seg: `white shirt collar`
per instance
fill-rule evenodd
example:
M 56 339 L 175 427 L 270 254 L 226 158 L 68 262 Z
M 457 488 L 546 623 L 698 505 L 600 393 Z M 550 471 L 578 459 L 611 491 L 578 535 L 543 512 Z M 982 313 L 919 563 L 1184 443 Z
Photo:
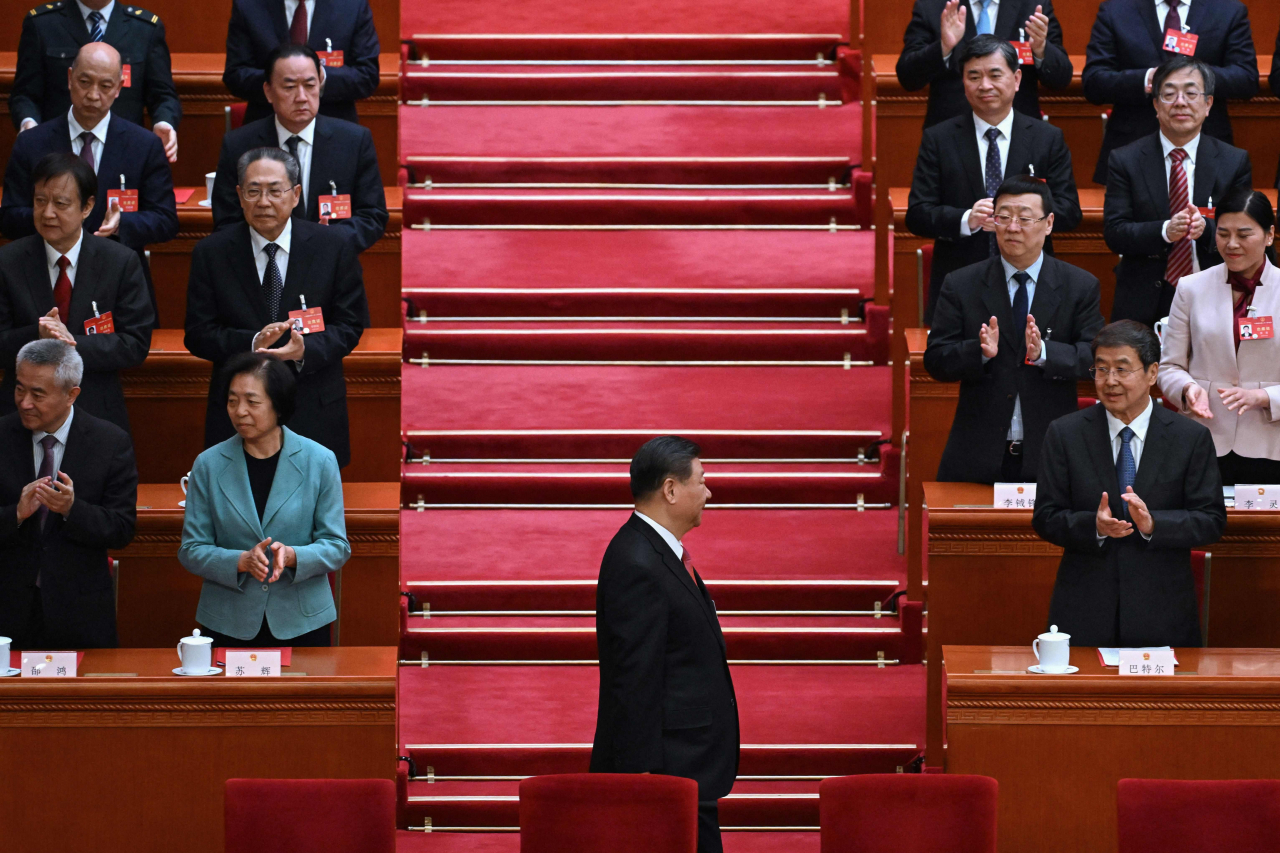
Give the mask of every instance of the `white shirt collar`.
M 1163 152 L 1165 159 L 1168 159 L 1171 151 L 1178 147 L 1180 147 L 1187 153 L 1189 162 L 1194 166 L 1196 161 L 1198 146 L 1201 135 L 1197 134 L 1193 139 L 1186 144 L 1182 146 L 1176 146 L 1160 131 L 1159 136 Z
M 74 404 L 70 410 L 67 417 L 59 429 L 52 433 L 60 444 L 65 447 L 74 415 Z M 48 433 L 38 430 L 33 433 L 33 441 L 38 444 Z
M 290 217 L 286 222 L 284 229 L 278 237 L 273 241 L 268 240 L 250 225 L 250 235 L 255 257 L 260 254 L 268 243 L 273 242 L 279 246 L 287 255 L 290 251 L 292 222 Z
M 101 9 L 97 10 L 104 20 L 104 27 L 108 24 L 114 5 L 115 0 L 111 0 L 108 4 Z M 79 0 L 76 0 L 78 6 L 82 17 L 87 23 L 88 17 L 94 11 Z
M 682 561 L 684 550 L 679 540 L 667 529 L 657 522 L 635 509 L 635 515 L 653 527 L 671 549 L 678 559 Z
M 277 115 L 274 120 L 279 142 L 279 147 L 287 149 L 285 144 L 287 139 L 295 135 L 282 125 Z M 298 133 L 296 135 L 303 141 L 312 146 L 315 130 L 316 120 L 314 117 L 311 122 Z
M 90 132 L 105 146 L 107 136 L 107 132 L 111 117 L 110 113 L 102 119 L 98 123 Z M 73 108 L 68 110 L 68 119 L 70 136 L 73 141 L 80 137 L 80 135 L 86 131 L 75 118 Z
M 1044 258 L 1043 250 L 1035 261 L 1024 270 L 1029 276 L 1033 285 L 1037 283 L 1040 276 Z M 1001 255 L 1001 260 L 1007 284 L 1018 270 Z
M 65 254 L 69 260 L 72 267 L 76 267 L 78 263 L 78 259 L 83 243 L 83 230 L 81 230 L 78 235 L 76 243 Z M 62 255 L 45 240 L 44 244 L 47 262 L 51 269 L 56 267 L 58 260 Z
M 1153 403 L 1149 395 L 1147 406 L 1130 424 L 1125 424 L 1106 410 L 1106 415 L 1109 433 L 1113 446 L 1117 436 L 1127 426 L 1131 429 L 1137 438 L 1145 444 L 1146 437 L 1153 411 Z
M 974 113 L 973 117 L 979 138 L 983 138 L 987 130 L 993 126 L 999 129 L 1005 140 L 1011 140 L 1011 130 L 1014 118 L 1014 111 L 1011 107 L 1005 118 L 995 125 L 991 125 Z
M 1155 4 L 1157 9 L 1162 5 L 1176 5 L 1179 7 L 1189 7 L 1190 3 L 1190 0 L 1155 0 Z M 1163 19 L 1159 22 L 1163 27 Z M 1184 19 L 1183 23 L 1186 23 Z

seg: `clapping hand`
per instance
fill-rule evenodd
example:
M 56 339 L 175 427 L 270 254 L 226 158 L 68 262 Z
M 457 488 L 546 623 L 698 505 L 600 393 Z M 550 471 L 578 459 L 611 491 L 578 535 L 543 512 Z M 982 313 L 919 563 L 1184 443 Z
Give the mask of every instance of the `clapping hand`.
M 1033 315 L 1028 314 L 1025 336 L 1026 359 L 1033 362 L 1037 361 L 1041 357 L 1042 343 L 1042 338 Z
M 98 230 L 94 232 L 94 236 L 103 237 L 109 237 L 116 234 L 120 224 L 122 211 L 121 210 L 118 199 L 113 197 L 109 201 L 107 214 L 100 226 Z
M 1270 398 L 1268 392 L 1262 389 L 1244 389 L 1236 387 L 1218 389 L 1222 402 L 1229 410 L 1238 415 L 1242 415 L 1251 409 L 1270 409 Z
M 273 571 L 269 582 L 274 583 L 280 578 L 285 568 L 296 566 L 296 554 L 293 548 L 277 541 L 271 544 Z
M 1194 206 L 1189 204 L 1187 207 L 1172 215 L 1167 230 L 1167 236 L 1171 243 L 1178 242 L 1188 236 L 1195 240 L 1203 234 L 1205 223 L 1204 218 Z M 1198 226 L 1198 234 L 1196 230 Z
M 76 341 L 60 318 L 56 306 L 39 319 L 38 328 L 39 337 L 44 339 L 51 338 L 56 338 L 72 346 L 76 346 Z
M 242 552 L 238 560 L 237 571 L 241 573 L 250 573 L 257 581 L 265 582 L 271 571 L 271 564 L 265 553 L 272 542 L 271 537 L 268 537 L 249 550 Z
M 58 471 L 56 487 L 50 478 L 45 478 L 36 482 L 35 496 L 38 502 L 52 512 L 67 516 L 74 502 L 74 486 L 70 477 L 64 471 Z
M 1116 519 L 1111 515 L 1107 493 L 1103 491 L 1096 516 L 1096 528 L 1098 535 L 1113 538 L 1122 538 L 1129 535 L 1133 532 L 1133 525 L 1129 522 L 1122 519 Z
M 1142 535 L 1151 537 L 1154 527 L 1154 521 L 1145 503 L 1133 490 L 1132 486 L 1127 486 L 1122 498 L 1128 505 L 1129 514 L 1133 519 L 1134 524 Z
M 1192 382 L 1187 385 L 1184 391 L 1184 399 L 1187 409 L 1194 415 L 1201 418 L 1210 419 L 1214 417 L 1209 406 L 1207 392 L 1197 383 Z
M 170 163 L 176 163 L 178 151 L 178 135 L 175 129 L 166 122 L 158 122 L 153 125 L 153 131 L 160 140 L 164 146 L 165 156 Z
M 1043 12 L 1043 6 L 1037 5 L 1035 11 L 1024 24 L 1024 28 L 1029 39 L 1033 56 L 1037 59 L 1043 59 L 1047 43 L 1049 28 L 1049 19 Z
M 998 350 L 999 331 L 997 318 L 993 315 L 987 323 L 983 324 L 980 329 L 979 340 L 982 354 L 986 359 L 994 358 Z
M 971 234 L 980 231 L 995 231 L 995 225 L 993 217 L 994 211 L 994 200 L 990 198 L 985 198 L 977 201 L 972 208 L 968 219 L 968 223 Z
M 295 329 L 291 328 L 289 342 L 282 347 L 274 348 L 260 348 L 256 351 L 284 361 L 299 361 L 305 356 L 305 342 L 302 335 Z
M 958 0 L 948 0 L 944 7 L 941 15 L 940 26 L 942 52 L 944 56 L 949 55 L 964 37 L 966 30 L 967 3 L 962 3 Z
M 37 487 L 42 484 L 46 484 L 51 481 L 47 478 L 41 478 L 26 485 L 22 490 L 17 507 L 17 518 L 19 525 L 36 512 L 40 505 L 36 495 Z

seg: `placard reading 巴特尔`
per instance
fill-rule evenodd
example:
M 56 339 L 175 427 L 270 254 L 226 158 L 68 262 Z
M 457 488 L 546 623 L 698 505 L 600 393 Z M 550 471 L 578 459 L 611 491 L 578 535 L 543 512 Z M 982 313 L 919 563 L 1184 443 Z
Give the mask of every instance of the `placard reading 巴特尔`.
M 1176 665 L 1173 649 L 1120 649 L 1118 672 L 1122 675 L 1173 675 Z
M 226 657 L 226 677 L 279 677 L 281 673 L 281 654 L 279 650 L 237 650 L 227 649 L 225 653 Z
M 1036 483 L 995 483 L 993 506 L 999 509 L 1035 509 Z

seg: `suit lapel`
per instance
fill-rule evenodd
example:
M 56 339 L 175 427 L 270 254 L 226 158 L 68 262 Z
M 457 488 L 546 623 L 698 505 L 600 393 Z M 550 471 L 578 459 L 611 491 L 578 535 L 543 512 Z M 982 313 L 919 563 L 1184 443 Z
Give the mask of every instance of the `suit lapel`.
M 1148 186 L 1148 197 L 1152 199 L 1159 218 L 1166 219 L 1170 217 L 1168 180 L 1166 176 L 1163 150 L 1158 133 L 1147 136 L 1142 154 L 1144 179 Z
M 1157 56 L 1162 56 L 1164 38 L 1163 23 L 1158 17 L 1155 3 L 1144 0 L 1137 0 L 1138 13 L 1147 29 L 1150 37 L 1156 50 Z M 1204 5 L 1200 3 L 1192 3 L 1193 8 L 1198 5 Z
M 304 286 L 310 279 L 311 256 L 306 248 L 310 235 L 295 221 L 292 226 L 292 232 L 288 267 L 282 292 L 279 309 L 279 316 L 271 318 L 273 322 L 286 317 L 288 312 L 301 308 L 299 296 L 304 294 Z M 318 307 L 320 300 L 313 295 L 308 307 Z
M 123 22 L 125 14 L 118 2 L 106 24 L 103 40 L 106 43 L 114 45 L 122 41 L 121 37 L 125 26 Z M 137 57 L 123 57 L 126 62 Z M 69 4 L 75 6 L 74 1 Z
M 1206 13 L 1205 10 L 1208 4 L 1202 2 L 1192 2 L 1189 10 L 1183 23 L 1187 26 L 1188 32 L 1193 33 L 1198 33 L 1200 28 L 1201 21 Z M 1163 45 L 1163 37 L 1161 42 Z
M 1168 418 L 1175 417 L 1171 412 L 1151 400 L 1152 411 L 1133 487 L 1135 493 L 1141 497 L 1147 495 L 1150 487 L 1155 481 L 1159 468 L 1157 460 L 1162 459 L 1166 451 Z
M 1015 40 L 1019 26 L 1024 22 L 1026 18 L 1020 19 L 1016 13 L 1016 5 L 1008 0 L 1002 0 L 994 29 L 993 34 L 1005 41 Z
M 331 38 L 335 28 L 330 19 L 332 10 L 331 5 L 327 0 L 317 0 L 313 8 L 313 16 L 311 20 L 308 35 L 308 46 L 318 52 L 326 50 L 325 38 L 327 34 Z
M 290 43 L 290 21 L 286 20 L 284 3 L 279 0 L 274 0 L 262 4 L 267 8 L 267 13 L 279 43 L 283 45 Z
M 221 449 L 226 462 L 225 466 L 217 478 L 219 487 L 227 501 L 260 541 L 265 538 L 262 525 L 257 516 L 256 509 L 248 477 L 247 466 L 243 457 L 243 442 L 237 438 L 233 443 Z
M 970 112 L 967 120 L 959 123 L 960 138 L 956 140 L 962 155 L 962 161 L 965 165 L 964 170 L 969 180 L 973 199 L 987 198 L 984 175 L 984 166 L 977 140 L 977 129 L 974 115 Z
M 64 323 L 74 336 L 78 330 L 83 333 L 82 322 L 92 315 L 92 303 L 98 296 L 98 282 L 105 280 L 102 271 L 102 258 L 95 238 L 86 231 L 82 238 L 76 280 L 73 286 L 70 304 L 70 317 L 62 319 Z
M 46 314 L 54 306 L 53 289 L 43 239 L 37 235 L 32 237 L 27 262 L 27 279 L 38 315 Z
M 643 520 L 633 515 L 631 520 L 637 530 L 649 541 L 661 558 L 666 569 L 674 574 L 683 587 L 697 600 L 715 634 L 720 635 L 718 623 L 708 604 L 708 597 L 703 594 L 695 583 L 690 573 L 659 534 Z
M 97 170 L 98 182 L 98 190 L 97 203 L 104 219 L 107 212 L 106 204 L 107 192 L 113 189 L 119 189 L 119 179 L 124 170 L 119 164 L 123 158 L 122 146 L 125 144 L 119 131 L 121 122 L 126 121 L 111 114 L 108 118 L 107 138 Z M 136 186 L 129 189 L 141 190 Z
M 1012 308 L 1000 256 L 989 259 L 985 286 L 983 293 L 983 300 L 988 316 L 996 316 L 999 325 L 1001 342 L 1013 352 L 1019 352 L 1025 348 L 1025 335 L 1015 335 L 1011 322 Z
M 1192 203 L 1198 206 L 1207 206 L 1209 197 L 1215 194 L 1218 172 L 1217 168 L 1218 156 L 1216 141 L 1202 133 L 1199 142 L 1195 167 L 1194 185 L 1191 189 L 1191 195 Z
M 293 496 L 304 481 L 303 473 L 292 457 L 301 452 L 302 446 L 288 429 L 282 429 L 283 439 L 280 457 L 261 523 L 264 530 L 269 527 L 276 514 Z
M 62 11 L 62 19 L 64 27 L 75 42 L 78 49 L 89 42 L 89 33 L 86 21 L 80 14 L 78 5 L 74 2 L 67 2 Z M 113 12 L 112 18 L 117 17 Z
M 1108 494 L 1108 500 L 1113 517 L 1124 518 L 1123 500 L 1119 496 L 1119 482 L 1115 462 L 1112 455 L 1112 446 L 1104 404 L 1099 403 L 1087 411 L 1087 415 L 1090 425 L 1087 441 L 1088 451 L 1093 465 Z
M 72 421 L 59 470 L 65 470 L 74 480 L 84 469 L 84 464 L 87 459 L 92 458 L 93 448 L 89 446 L 88 441 L 83 435 L 86 427 L 85 412 L 76 412 L 73 416 Z
M 319 196 L 328 193 L 330 189 L 327 184 L 327 177 L 330 173 L 325 155 L 333 150 L 332 138 L 333 130 L 332 125 L 322 116 L 318 116 L 315 125 L 308 182 L 306 217 L 309 221 L 318 221 Z
M 1039 278 L 1036 283 L 1035 294 L 1030 306 L 1030 312 L 1036 319 L 1037 326 L 1041 329 L 1042 336 L 1047 334 L 1054 317 L 1061 297 L 1061 285 L 1057 275 L 1055 260 L 1044 254 Z M 1025 347 L 1025 334 L 1022 341 Z
M 1005 178 L 1028 173 L 1028 166 L 1033 164 L 1033 153 L 1030 148 L 1029 130 L 1026 125 L 1033 120 L 1024 118 L 1014 111 L 1014 120 L 1011 127 L 1011 134 L 1004 174 Z

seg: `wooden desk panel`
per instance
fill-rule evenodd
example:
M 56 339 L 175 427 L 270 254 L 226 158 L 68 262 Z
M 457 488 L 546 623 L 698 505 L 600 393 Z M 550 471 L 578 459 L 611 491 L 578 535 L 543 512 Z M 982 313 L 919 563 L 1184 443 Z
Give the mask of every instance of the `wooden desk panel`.
M 119 561 L 117 596 L 117 620 L 121 647 L 154 648 L 173 643 L 193 629 L 202 580 L 184 569 L 177 560 L 184 514 L 177 502 L 184 497 L 177 482 L 170 484 L 145 483 L 139 486 L 137 532 L 130 546 L 111 555 Z M 348 539 L 352 548 L 351 560 L 337 574 L 338 621 L 334 639 L 346 646 L 397 645 L 398 637 L 399 484 L 344 482 L 344 504 Z
M 150 355 L 140 367 L 122 373 L 141 482 L 177 482 L 203 449 L 205 411 L 211 371 L 210 362 L 192 356 L 183 345 L 183 330 L 161 329 L 153 333 Z M 400 471 L 400 372 L 403 330 L 398 328 L 366 329 L 358 347 L 344 359 L 352 453 L 352 461 L 343 472 L 344 480 L 363 482 L 398 482 Z
M 224 843 L 223 788 L 227 778 L 394 778 L 396 757 L 395 708 L 396 651 L 395 647 L 352 647 L 336 649 L 296 649 L 289 671 L 304 674 L 271 679 L 179 678 L 170 673 L 179 664 L 174 647 L 140 650 L 88 650 L 81 672 L 136 673 L 136 677 L 81 677 L 74 679 L 0 679 L 0 811 L 7 815 L 4 850 L 15 853 L 92 849 L 138 853 L 222 853 Z M 35 802 L 47 805 L 42 817 L 22 820 Z
M 1071 662 L 1080 668 L 1078 675 L 1040 676 L 1024 672 L 1034 661 L 1028 642 L 1006 647 L 946 646 L 948 772 L 988 775 L 1000 784 L 998 839 L 1000 853 L 1113 853 L 1117 848 L 1116 788 L 1120 778 L 1195 779 L 1273 779 L 1280 760 L 1280 652 L 1270 649 L 1178 649 L 1178 675 L 1163 677 L 1123 677 L 1100 666 L 1094 648 L 1072 648 Z
M 168 329 L 182 329 L 184 325 L 191 254 L 196 243 L 212 232 L 212 214 L 210 208 L 198 204 L 206 198 L 206 190 L 202 181 L 187 202 L 178 206 L 179 234 L 173 241 L 149 247 L 151 269 L 160 311 L 161 327 Z M 373 327 L 395 327 L 401 325 L 401 228 L 402 188 L 388 185 L 385 191 L 390 216 L 384 237 L 359 256 Z
M 929 764 L 941 764 L 941 650 L 944 645 L 983 644 L 1027 644 L 1046 627 L 1050 599 L 1062 550 L 1041 539 L 1031 527 L 1031 511 L 989 509 L 992 499 L 991 485 L 925 482 L 924 488 L 929 606 L 927 744 Z M 1209 642 L 1225 648 L 1267 648 L 1280 646 L 1280 627 L 1272 617 L 1280 606 L 1280 570 L 1275 559 L 1280 555 L 1280 513 L 1228 510 L 1228 526 L 1221 540 L 1205 549 L 1212 553 Z

